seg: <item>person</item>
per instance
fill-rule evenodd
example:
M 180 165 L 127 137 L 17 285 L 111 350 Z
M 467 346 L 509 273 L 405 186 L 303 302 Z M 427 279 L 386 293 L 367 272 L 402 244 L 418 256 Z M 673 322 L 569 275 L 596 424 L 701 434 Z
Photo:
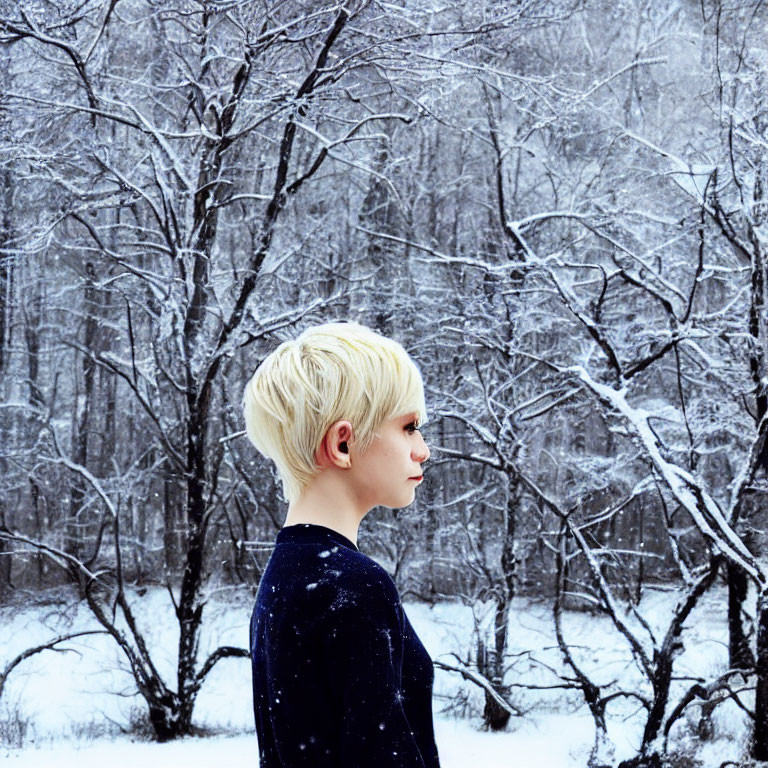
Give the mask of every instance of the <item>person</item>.
M 439 768 L 432 713 L 433 663 L 403 609 L 396 586 L 386 570 L 357 547 L 358 525 L 375 505 L 401 509 L 412 503 L 430 452 L 419 429 L 427 419 L 423 383 L 418 367 L 399 343 L 355 322 L 332 322 L 308 328 L 294 340 L 285 341 L 264 359 L 248 382 L 242 399 L 247 437 L 259 452 L 275 463 L 289 508 L 260 581 L 250 624 L 254 716 L 262 768 Z

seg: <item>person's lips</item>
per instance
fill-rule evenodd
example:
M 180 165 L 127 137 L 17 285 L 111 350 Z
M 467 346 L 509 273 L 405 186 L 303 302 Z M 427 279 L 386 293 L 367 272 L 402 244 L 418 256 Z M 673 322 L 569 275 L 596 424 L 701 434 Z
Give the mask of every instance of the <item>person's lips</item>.
M 423 475 L 419 476 L 408 478 L 410 479 L 419 481 L 423 480 Z

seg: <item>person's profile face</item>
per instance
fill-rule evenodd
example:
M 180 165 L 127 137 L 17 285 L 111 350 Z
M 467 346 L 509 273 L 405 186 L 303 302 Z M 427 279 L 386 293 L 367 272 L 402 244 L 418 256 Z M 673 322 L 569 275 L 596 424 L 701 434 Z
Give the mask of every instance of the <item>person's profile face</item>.
M 379 427 L 373 442 L 364 453 L 353 455 L 352 466 L 354 481 L 359 494 L 364 494 L 366 507 L 370 503 L 369 509 L 378 505 L 394 509 L 408 506 L 413 502 L 417 488 L 422 482 L 423 464 L 430 457 L 430 451 L 418 426 L 418 412 L 412 412 L 388 420 Z

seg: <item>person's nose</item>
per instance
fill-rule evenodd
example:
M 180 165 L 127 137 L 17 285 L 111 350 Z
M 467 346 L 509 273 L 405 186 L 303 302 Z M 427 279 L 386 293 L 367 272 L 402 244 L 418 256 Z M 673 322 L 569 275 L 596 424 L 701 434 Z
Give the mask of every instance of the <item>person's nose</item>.
M 414 453 L 414 458 L 421 463 L 429 459 L 430 455 L 429 447 L 427 445 L 422 435 L 421 440 L 422 445 Z

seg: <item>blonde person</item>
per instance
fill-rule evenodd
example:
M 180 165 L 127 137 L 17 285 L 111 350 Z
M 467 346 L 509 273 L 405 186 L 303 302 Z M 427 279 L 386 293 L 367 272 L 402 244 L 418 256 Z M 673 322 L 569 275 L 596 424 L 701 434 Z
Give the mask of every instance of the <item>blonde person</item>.
M 254 707 L 261 768 L 439 768 L 432 713 L 433 663 L 405 614 L 395 584 L 385 570 L 357 547 L 358 527 L 373 507 L 403 508 L 412 503 L 430 452 L 418 428 L 427 417 L 420 372 L 401 345 L 357 323 L 337 322 L 308 328 L 296 339 L 282 343 L 262 362 L 246 386 L 243 403 L 247 436 L 255 447 L 276 464 L 288 504 L 287 515 L 260 582 L 250 628 Z

